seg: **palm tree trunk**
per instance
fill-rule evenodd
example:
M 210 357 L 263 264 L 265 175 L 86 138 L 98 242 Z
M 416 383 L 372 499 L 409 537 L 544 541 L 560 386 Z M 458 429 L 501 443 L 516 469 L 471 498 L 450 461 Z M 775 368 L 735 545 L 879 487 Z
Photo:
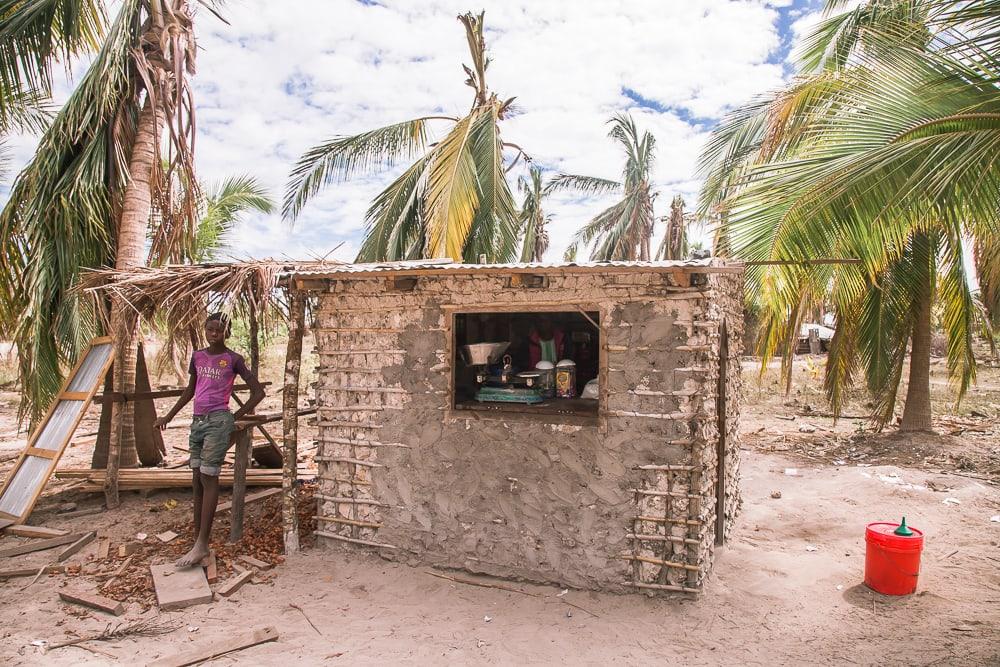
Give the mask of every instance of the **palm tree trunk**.
M 161 118 L 148 95 L 138 119 L 137 131 L 129 164 L 129 180 L 124 193 L 123 206 L 118 228 L 115 268 L 121 271 L 143 265 L 143 256 L 152 203 L 151 182 Z M 118 505 L 118 467 L 135 467 L 137 463 L 134 428 L 134 405 L 129 402 L 117 402 L 113 404 L 111 435 L 105 484 L 106 505 L 110 508 Z M 115 340 L 113 387 L 115 393 L 129 393 L 135 391 L 136 353 L 136 319 L 131 309 L 120 297 L 112 296 L 111 330 Z
M 932 296 L 929 282 L 924 287 L 915 306 L 915 317 L 911 339 L 910 365 L 907 392 L 900 428 L 901 431 L 932 431 L 932 414 L 930 394 L 931 306 Z

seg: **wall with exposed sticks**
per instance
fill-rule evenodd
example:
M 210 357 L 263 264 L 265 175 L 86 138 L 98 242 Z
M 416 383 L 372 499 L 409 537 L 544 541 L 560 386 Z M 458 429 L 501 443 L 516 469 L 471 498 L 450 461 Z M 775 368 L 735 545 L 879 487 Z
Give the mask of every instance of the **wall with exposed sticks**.
M 719 533 L 728 534 L 739 508 L 738 428 L 742 326 L 742 274 L 714 261 L 725 273 L 706 267 L 552 274 L 543 289 L 511 288 L 508 274 L 422 275 L 402 289 L 395 289 L 392 277 L 348 276 L 308 281 L 317 301 L 315 334 L 320 362 L 317 385 L 319 490 L 318 534 L 324 543 L 378 550 L 386 558 L 582 588 L 618 591 L 699 591 L 711 566 Z M 452 410 L 453 313 L 480 310 L 575 310 L 578 306 L 601 315 L 600 413 L 592 423 L 553 419 L 546 421 Z

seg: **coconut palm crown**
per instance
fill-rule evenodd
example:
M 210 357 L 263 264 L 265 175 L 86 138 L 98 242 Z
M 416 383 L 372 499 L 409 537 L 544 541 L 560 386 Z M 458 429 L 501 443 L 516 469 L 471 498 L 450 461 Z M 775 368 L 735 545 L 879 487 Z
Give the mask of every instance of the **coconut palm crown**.
M 827 362 L 826 389 L 836 413 L 843 407 L 844 390 L 860 370 L 873 397 L 873 419 L 880 428 L 892 419 L 907 352 L 911 343 L 909 382 L 900 427 L 905 430 L 930 429 L 929 364 L 932 308 L 937 304 L 947 341 L 947 364 L 960 398 L 975 377 L 974 333 L 990 336 L 982 308 L 971 289 L 964 247 L 968 240 L 981 249 L 997 239 L 1000 190 L 1000 57 L 1000 2 L 971 3 L 934 0 L 865 3 L 845 13 L 841 0 L 827 2 L 828 17 L 806 43 L 800 76 L 787 87 L 736 110 L 717 127 L 701 158 L 706 179 L 700 202 L 703 213 L 718 212 L 722 219 L 716 246 L 741 259 L 771 263 L 748 270 L 748 298 L 763 311 L 762 350 L 765 359 L 781 351 L 787 361 L 793 351 L 803 314 L 820 299 L 831 298 L 839 319 Z M 825 258 L 857 259 L 857 264 L 816 263 Z
M 473 66 L 462 65 L 467 76 L 465 83 L 475 91 L 470 113 L 462 117 L 426 116 L 354 135 L 334 138 L 307 151 L 294 166 L 282 210 L 285 218 L 294 221 L 312 196 L 333 182 L 416 158 L 415 162 L 377 196 L 366 213 L 366 235 L 357 261 L 386 261 L 442 257 L 473 262 L 484 255 L 489 261 L 509 261 L 517 255 L 518 216 L 506 175 L 505 149 L 515 149 L 514 163 L 523 155 L 518 146 L 502 141 L 499 124 L 510 111 L 513 98 L 502 100 L 487 88 L 486 75 L 490 60 L 486 55 L 483 16 L 469 13 L 457 17 L 465 29 Z M 448 121 L 451 127 L 439 142 L 428 144 L 427 125 L 436 121 Z
M 631 115 L 621 112 L 612 117 L 608 137 L 618 143 L 626 154 L 626 161 L 620 182 L 602 178 L 570 174 L 558 174 L 547 187 L 548 192 L 574 190 L 589 194 L 622 193 L 622 199 L 593 218 L 575 234 L 566 252 L 566 257 L 575 257 L 579 245 L 592 245 L 591 259 L 606 261 L 614 260 L 647 261 L 651 258 L 650 244 L 654 223 L 653 202 L 656 196 L 651 185 L 651 175 L 655 154 L 655 139 L 649 131 L 640 133 Z
M 520 262 L 541 262 L 549 244 L 547 226 L 551 219 L 543 210 L 543 203 L 546 193 L 543 183 L 542 171 L 540 167 L 534 165 L 529 168 L 528 175 L 519 177 L 518 182 L 518 190 L 524 193 L 524 197 L 520 214 L 522 242 L 520 258 Z

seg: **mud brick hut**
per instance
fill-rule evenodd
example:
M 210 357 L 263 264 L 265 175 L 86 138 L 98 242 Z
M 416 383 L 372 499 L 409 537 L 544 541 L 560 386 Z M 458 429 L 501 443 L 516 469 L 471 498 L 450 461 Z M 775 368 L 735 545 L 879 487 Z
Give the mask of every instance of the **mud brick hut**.
M 316 390 L 320 487 L 318 515 L 320 540 L 378 552 L 391 559 L 587 589 L 699 592 L 710 571 L 716 547 L 726 540 L 739 506 L 737 429 L 742 325 L 742 266 L 714 259 L 678 262 L 475 265 L 430 262 L 334 266 L 286 273 L 285 287 L 314 301 L 319 374 Z M 461 353 L 464 345 L 505 341 L 515 369 L 531 367 L 517 361 L 532 328 L 544 320 L 562 333 L 564 353 L 576 357 L 576 391 L 597 378 L 597 398 L 551 398 L 535 405 L 476 401 L 477 376 Z

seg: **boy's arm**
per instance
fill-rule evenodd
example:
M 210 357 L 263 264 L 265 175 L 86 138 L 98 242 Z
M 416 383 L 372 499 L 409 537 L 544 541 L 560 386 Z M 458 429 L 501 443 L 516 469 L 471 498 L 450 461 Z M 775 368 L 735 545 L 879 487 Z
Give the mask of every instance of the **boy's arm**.
M 175 404 L 166 415 L 157 419 L 154 423 L 154 428 L 165 429 L 167 425 L 176 415 L 194 396 L 197 378 L 193 360 L 189 370 L 189 381 L 188 385 L 180 396 Z
M 237 362 L 235 370 L 240 377 L 244 380 L 251 390 L 250 396 L 246 403 L 237 410 L 234 414 L 234 418 L 238 419 L 248 414 L 252 414 L 256 406 L 262 401 L 265 396 L 265 392 L 256 375 L 246 365 L 241 356 Z

